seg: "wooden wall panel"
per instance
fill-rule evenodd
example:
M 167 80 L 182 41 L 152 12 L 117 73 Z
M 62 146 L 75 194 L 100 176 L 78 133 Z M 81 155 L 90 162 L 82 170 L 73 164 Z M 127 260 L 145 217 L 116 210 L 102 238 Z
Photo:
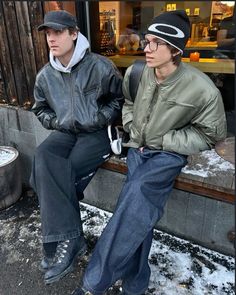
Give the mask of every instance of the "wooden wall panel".
M 35 61 L 34 51 L 32 39 L 31 30 L 29 19 L 29 15 L 27 2 L 25 1 L 16 1 L 15 4 L 17 20 L 18 29 L 21 48 L 22 55 L 22 59 L 24 66 L 25 76 L 28 92 L 28 97 L 24 97 L 23 99 L 24 103 L 33 99 L 33 88 L 35 80 L 36 73 L 37 73 Z
M 9 53 L 11 58 L 13 72 L 14 74 L 16 90 L 17 90 L 17 97 L 19 105 L 24 105 L 24 99 L 29 97 L 27 82 L 25 78 L 26 74 L 24 66 L 24 62 L 23 58 L 19 34 L 16 18 L 15 3 L 14 1 L 5 1 L 1 3 L 3 4 L 3 9 L 5 17 L 5 24 L 9 49 Z M 12 104 L 17 104 L 17 101 L 10 100 Z
M 6 27 L 4 19 L 3 6 L 1 1 L 0 3 L 0 53 L 1 75 L 2 85 L 1 90 L 2 88 L 1 95 L 1 102 L 5 102 L 9 103 L 13 100 L 16 100 L 17 96 L 16 88 L 15 85 L 15 81 L 13 72 L 12 67 L 10 52 L 6 30 Z M 5 95 L 5 97 L 2 96 Z
M 34 52 L 35 59 L 37 72 L 48 62 L 48 50 L 45 35 L 43 32 L 38 32 L 37 28 L 42 22 L 43 24 L 43 9 L 41 1 L 29 1 L 28 5 L 29 11 L 29 18 L 30 20 L 32 37 Z
M 45 36 L 42 32 L 37 32 L 37 26 L 43 22 L 43 3 L 40 1 L 0 1 L 0 55 L 1 83 L 0 102 L 5 102 L 9 104 L 18 105 L 28 109 L 34 103 L 33 92 L 36 74 L 48 60 L 48 53 Z

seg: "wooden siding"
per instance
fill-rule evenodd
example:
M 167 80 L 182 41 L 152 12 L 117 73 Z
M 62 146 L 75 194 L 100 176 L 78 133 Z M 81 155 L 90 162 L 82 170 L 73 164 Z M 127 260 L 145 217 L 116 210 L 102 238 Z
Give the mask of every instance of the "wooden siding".
M 34 100 L 33 97 L 33 87 L 37 71 L 48 61 L 48 51 L 44 34 L 37 32 L 37 25 L 43 21 L 43 5 L 41 1 L 1 1 L 0 4 L 0 103 L 5 103 L 22 106 L 27 109 L 31 106 Z

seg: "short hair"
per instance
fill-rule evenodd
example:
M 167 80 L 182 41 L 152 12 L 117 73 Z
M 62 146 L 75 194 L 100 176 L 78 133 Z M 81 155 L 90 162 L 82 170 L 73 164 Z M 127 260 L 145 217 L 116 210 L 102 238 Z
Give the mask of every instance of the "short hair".
M 175 47 L 167 43 L 167 47 L 169 48 L 172 55 L 172 60 L 175 65 L 178 66 L 179 66 L 179 65 L 181 61 L 182 56 L 180 51 Z M 179 52 L 177 55 L 173 55 L 175 53 L 176 53 Z
M 75 27 L 69 27 L 67 28 L 69 32 L 70 35 L 74 33 L 75 32 L 79 32 L 79 28 L 77 26 Z

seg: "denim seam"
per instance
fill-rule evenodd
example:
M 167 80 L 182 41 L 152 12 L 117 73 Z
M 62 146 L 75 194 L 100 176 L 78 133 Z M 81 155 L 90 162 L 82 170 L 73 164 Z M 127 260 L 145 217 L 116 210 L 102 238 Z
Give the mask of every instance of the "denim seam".
M 129 260 L 130 252 L 133 251 L 134 247 L 136 250 L 140 244 L 138 241 L 129 252 L 124 260 L 119 264 L 117 268 L 120 268 L 121 267 Z M 150 231 L 151 230 L 152 230 L 155 225 L 157 221 L 156 221 L 158 218 L 158 213 L 156 218 L 153 217 L 152 221 L 150 222 L 150 226 L 149 224 L 150 229 L 147 229 L 147 230 L 142 240 L 142 242 Z M 156 210 L 154 211 L 158 211 L 156 207 Z M 155 222 L 152 222 L 154 221 L 155 219 Z M 154 212 L 156 213 L 158 212 Z
M 80 230 L 76 230 L 72 232 L 66 234 L 54 235 L 43 236 L 42 239 L 43 243 L 47 243 L 52 242 L 61 241 L 69 239 L 78 238 L 76 237 L 81 236 L 81 232 Z
M 136 243 L 134 246 L 127 255 L 125 259 L 120 263 L 118 268 L 125 264 L 130 258 L 130 253 L 133 249 L 133 248 L 137 249 L 139 244 L 140 243 Z M 112 274 L 112 277 L 110 285 L 112 282 L 114 282 L 115 272 L 115 270 Z M 110 287 L 107 288 L 103 291 L 105 292 L 105 290 L 106 290 Z M 150 230 L 148 230 L 147 232 L 148 234 Z M 152 226 L 151 229 L 153 228 Z M 146 292 L 146 287 L 145 290 Z M 130 295 L 132 295 L 131 293 Z

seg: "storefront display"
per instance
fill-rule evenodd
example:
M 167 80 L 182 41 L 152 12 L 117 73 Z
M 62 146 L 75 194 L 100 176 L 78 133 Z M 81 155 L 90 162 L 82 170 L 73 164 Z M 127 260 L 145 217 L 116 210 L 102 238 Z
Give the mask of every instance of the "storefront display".
M 106 33 L 102 30 L 100 31 L 101 37 L 100 54 L 113 55 L 117 54 L 126 55 L 141 55 L 143 49 L 142 44 L 144 39 L 145 31 L 149 21 L 156 15 L 168 10 L 185 9 L 189 17 L 191 24 L 191 34 L 184 53 L 184 57 L 189 57 L 192 52 L 199 51 L 202 58 L 210 58 L 215 57 L 218 45 L 217 42 L 217 36 L 220 25 L 223 20 L 233 15 L 234 7 L 234 1 L 214 1 L 210 2 L 200 1 L 178 1 L 175 3 L 170 3 L 166 1 L 119 1 L 99 1 L 100 26 L 104 26 L 104 20 L 107 22 Z M 119 46 L 118 41 L 123 35 L 127 26 L 133 29 L 134 33 L 138 36 L 139 42 L 139 46 L 135 46 L 131 51 L 124 46 Z M 116 8 L 116 10 L 110 10 L 113 3 L 119 3 Z M 112 30 L 115 25 L 116 29 L 116 34 Z M 110 19 L 112 15 L 113 20 Z M 127 38 L 129 37 L 127 33 Z

